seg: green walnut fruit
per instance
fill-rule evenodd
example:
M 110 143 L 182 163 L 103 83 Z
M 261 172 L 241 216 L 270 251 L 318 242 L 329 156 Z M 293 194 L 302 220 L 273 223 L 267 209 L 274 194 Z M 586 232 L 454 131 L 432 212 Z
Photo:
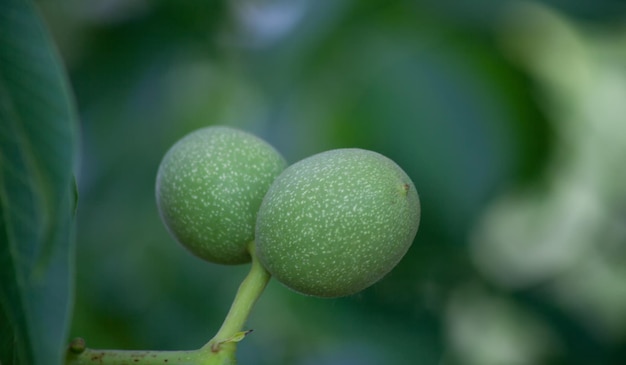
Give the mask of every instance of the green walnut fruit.
M 404 171 L 393 161 L 378 153 L 360 149 L 339 149 L 318 154 L 305 159 L 287 168 L 272 184 L 264 199 L 257 216 L 256 238 L 258 259 L 276 279 L 288 287 L 303 294 L 324 297 L 338 297 L 356 293 L 378 281 L 396 265 L 408 250 L 416 234 L 420 218 L 420 203 L 414 184 Z
M 191 133 L 180 140 L 166 153 L 159 167 L 156 184 L 156 197 L 161 218 L 174 238 L 194 254 L 211 262 L 223 264 L 238 264 L 250 261 L 247 245 L 254 240 L 256 215 L 263 198 L 274 179 L 285 169 L 286 163 L 282 156 L 269 144 L 250 134 L 233 128 L 217 126 L 201 129 Z

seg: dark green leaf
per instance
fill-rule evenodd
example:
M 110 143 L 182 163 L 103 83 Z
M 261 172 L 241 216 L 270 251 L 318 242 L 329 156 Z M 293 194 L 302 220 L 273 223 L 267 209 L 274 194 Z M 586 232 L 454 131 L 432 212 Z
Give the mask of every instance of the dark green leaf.
M 20 0 L 1 0 L 0 5 L 0 320 L 0 363 L 5 364 L 61 364 L 63 356 L 63 344 L 66 340 L 71 300 L 71 275 L 73 271 L 73 217 L 75 198 L 73 172 L 75 148 L 76 118 L 66 76 L 47 31 L 30 1 Z

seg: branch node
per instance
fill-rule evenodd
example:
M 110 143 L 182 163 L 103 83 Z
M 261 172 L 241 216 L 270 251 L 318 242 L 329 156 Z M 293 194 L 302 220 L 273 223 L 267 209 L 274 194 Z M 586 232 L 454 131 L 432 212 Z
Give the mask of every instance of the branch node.
M 79 354 L 83 353 L 86 349 L 86 344 L 84 339 L 79 337 L 72 340 L 69 346 L 69 351 L 73 353 L 74 354 Z

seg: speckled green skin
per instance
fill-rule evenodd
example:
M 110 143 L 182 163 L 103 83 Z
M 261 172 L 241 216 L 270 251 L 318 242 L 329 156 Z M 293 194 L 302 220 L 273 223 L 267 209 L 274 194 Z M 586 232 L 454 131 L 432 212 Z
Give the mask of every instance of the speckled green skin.
M 254 239 L 256 215 L 263 198 L 274 179 L 285 169 L 286 163 L 282 156 L 271 146 L 262 140 L 248 133 L 228 127 L 208 127 L 191 133 L 176 143 L 164 156 L 157 175 L 156 190 L 157 204 L 163 221 L 174 238 L 194 254 L 208 261 L 223 264 L 238 264 L 250 261 L 247 244 Z
M 258 214 L 256 232 L 257 253 L 261 262 L 276 279 L 288 287 L 303 294 L 324 297 L 338 297 L 356 293 L 378 281 L 396 265 L 408 250 L 416 234 L 420 218 L 420 204 L 415 186 L 403 170 L 391 160 L 375 152 L 358 149 L 340 149 L 317 154 L 288 167 L 273 183 L 264 199 Z

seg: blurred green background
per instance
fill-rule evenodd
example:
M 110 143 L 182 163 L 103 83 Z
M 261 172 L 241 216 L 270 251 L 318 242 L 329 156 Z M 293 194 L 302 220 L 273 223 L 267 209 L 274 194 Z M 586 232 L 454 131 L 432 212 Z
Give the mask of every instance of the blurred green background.
M 78 213 L 76 291 L 72 336 L 83 336 L 91 347 L 135 349 L 196 349 L 217 331 L 248 266 L 225 267 L 201 262 L 173 241 L 159 220 L 154 197 L 155 172 L 169 146 L 188 132 L 207 125 L 225 124 L 251 131 L 272 143 L 292 163 L 317 152 L 340 147 L 371 148 L 395 160 L 413 178 L 422 199 L 422 222 L 416 240 L 400 265 L 379 283 L 355 296 L 328 300 L 300 296 L 272 281 L 247 324 L 256 331 L 239 346 L 240 364 L 276 365 L 473 364 L 623 364 L 626 358 L 626 122 L 626 2 L 577 0 L 565 1 L 362 1 L 262 0 L 256 1 L 162 0 L 37 1 L 67 64 L 81 115 L 80 202 Z

